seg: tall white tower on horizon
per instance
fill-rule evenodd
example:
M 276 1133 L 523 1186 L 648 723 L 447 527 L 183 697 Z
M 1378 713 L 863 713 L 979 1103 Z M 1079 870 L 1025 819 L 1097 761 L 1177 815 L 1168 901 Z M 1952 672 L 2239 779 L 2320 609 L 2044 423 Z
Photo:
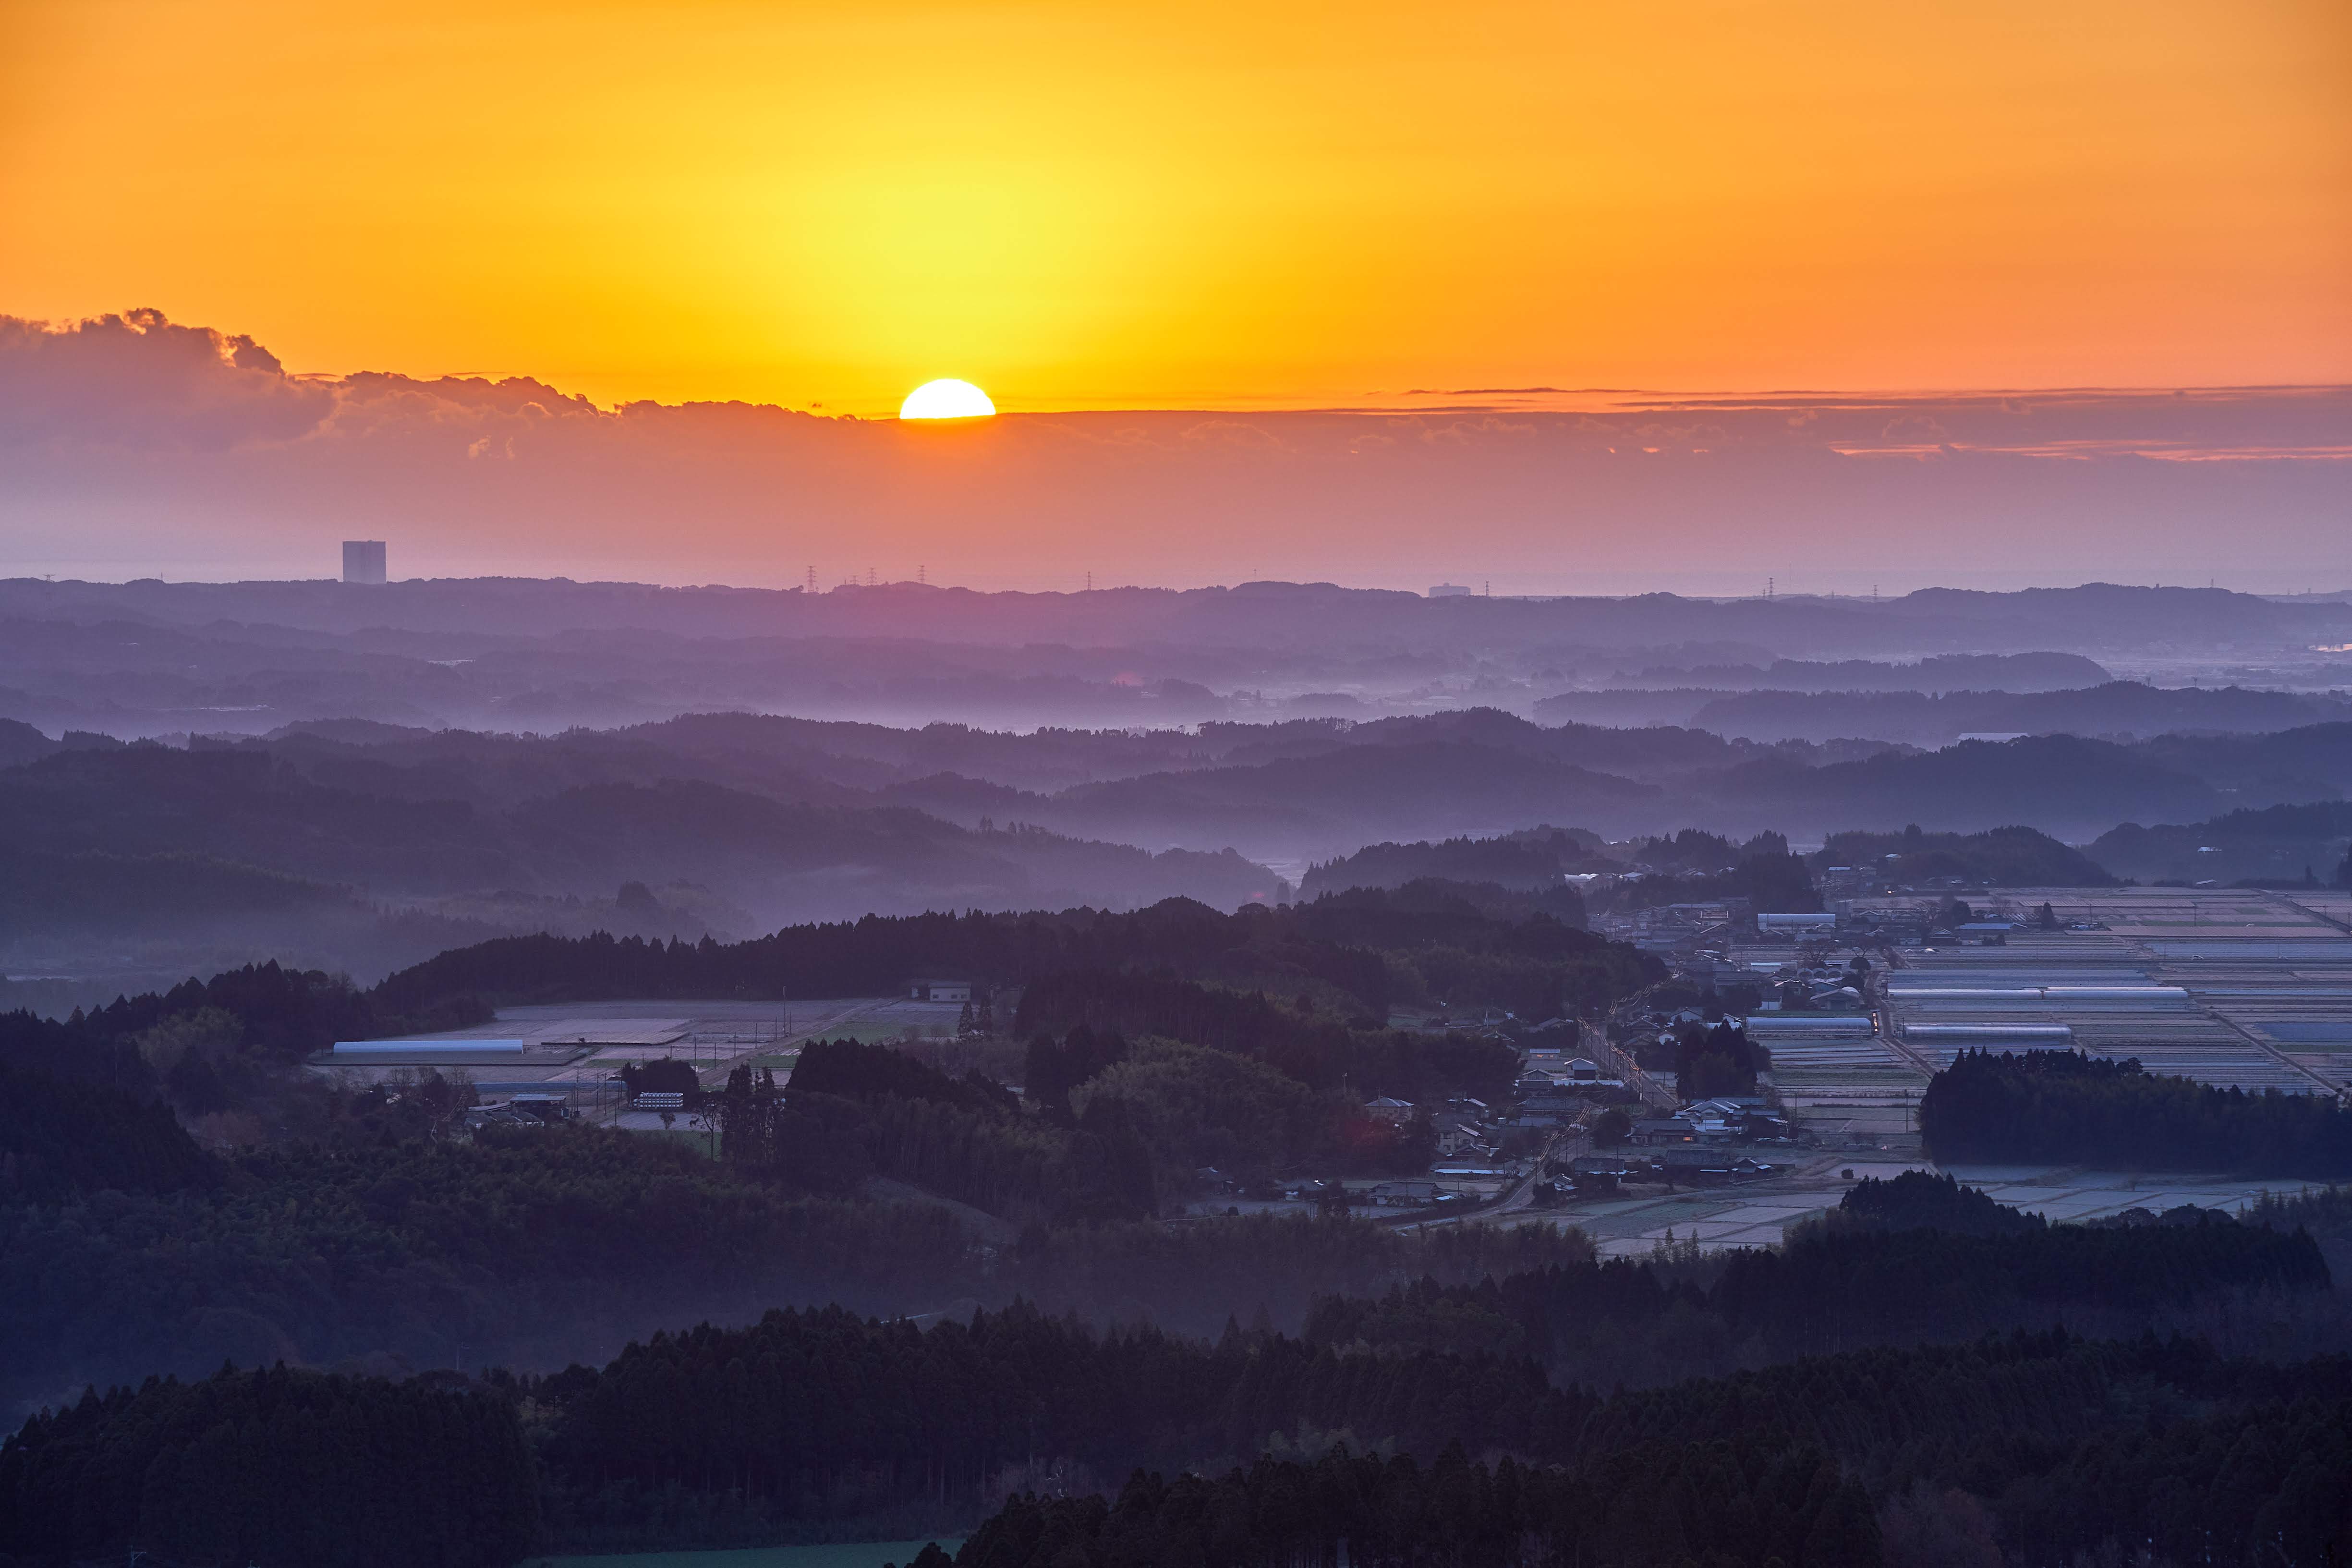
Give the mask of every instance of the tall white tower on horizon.
M 385 543 L 382 541 L 344 541 L 342 544 L 342 582 L 347 584 L 384 584 L 387 581 Z

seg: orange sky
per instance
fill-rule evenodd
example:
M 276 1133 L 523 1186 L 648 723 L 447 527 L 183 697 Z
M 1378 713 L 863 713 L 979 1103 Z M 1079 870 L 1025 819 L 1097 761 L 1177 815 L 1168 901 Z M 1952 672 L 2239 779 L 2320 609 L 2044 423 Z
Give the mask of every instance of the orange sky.
M 0 312 L 61 319 L 141 305 L 260 339 L 295 370 L 526 373 L 598 398 L 743 398 L 877 413 L 932 375 L 971 378 L 1007 409 L 1340 403 L 1423 386 L 1927 387 L 2352 380 L 2352 9 L 2338 0 L 1999 0 L 1612 4 L 905 3 L 441 4 L 0 0 Z

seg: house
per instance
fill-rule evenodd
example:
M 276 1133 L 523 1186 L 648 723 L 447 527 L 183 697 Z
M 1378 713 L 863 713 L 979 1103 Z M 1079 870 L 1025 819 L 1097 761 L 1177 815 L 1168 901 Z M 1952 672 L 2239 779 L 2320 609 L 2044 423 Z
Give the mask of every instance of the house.
M 1381 1097 L 1366 1103 L 1366 1113 L 1375 1119 L 1401 1125 L 1412 1121 L 1415 1109 L 1412 1103 L 1387 1097 Z
M 908 999 L 939 1003 L 969 1003 L 973 992 L 970 982 L 935 978 L 915 980 L 909 984 Z
M 1734 1178 L 1733 1163 L 1720 1154 L 1692 1150 L 1677 1150 L 1657 1157 L 1653 1165 L 1670 1184 L 1689 1186 L 1729 1185 Z
M 1689 1122 L 1675 1118 L 1635 1121 L 1628 1135 L 1628 1142 L 1646 1146 L 1693 1144 L 1698 1142 L 1698 1133 Z
M 1443 1190 L 1433 1182 L 1423 1180 L 1384 1182 L 1374 1186 L 1370 1191 L 1370 1201 L 1376 1205 L 1399 1206 L 1436 1203 L 1443 1195 Z
M 1441 1157 L 1452 1159 L 1477 1146 L 1481 1141 L 1480 1131 L 1472 1122 L 1450 1119 L 1436 1123 L 1436 1147 Z
M 1601 1070 L 1597 1063 L 1586 1058 L 1576 1058 L 1567 1062 L 1567 1077 L 1570 1082 L 1582 1083 L 1598 1082 L 1601 1077 Z
M 1635 1173 L 1625 1161 L 1612 1155 L 1586 1155 L 1570 1161 L 1569 1173 L 1572 1184 L 1580 1193 L 1612 1193 L 1618 1190 L 1622 1183 Z

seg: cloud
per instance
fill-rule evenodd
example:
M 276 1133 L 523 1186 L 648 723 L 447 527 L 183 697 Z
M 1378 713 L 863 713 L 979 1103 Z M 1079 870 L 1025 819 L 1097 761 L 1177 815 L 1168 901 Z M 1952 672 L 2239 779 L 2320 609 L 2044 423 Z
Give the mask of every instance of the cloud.
M 315 429 L 335 405 L 332 387 L 288 376 L 277 358 L 249 337 L 173 323 L 160 310 L 142 309 L 58 325 L 0 315 L 0 447 L 54 441 L 101 446 L 220 450 L 251 442 L 296 440 Z

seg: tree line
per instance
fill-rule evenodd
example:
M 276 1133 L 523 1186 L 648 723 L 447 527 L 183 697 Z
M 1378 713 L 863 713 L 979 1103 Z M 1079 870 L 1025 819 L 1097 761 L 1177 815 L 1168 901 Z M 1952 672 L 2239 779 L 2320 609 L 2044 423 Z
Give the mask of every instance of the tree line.
M 1558 1380 L 1638 1385 L 1875 1345 L 1955 1342 L 1983 1334 L 2064 1324 L 2114 1333 L 2197 1328 L 2215 1314 L 2317 1322 L 2323 1342 L 2342 1344 L 2343 1329 L 2327 1310 L 2333 1276 L 2311 1235 L 2206 1215 L 2186 1224 L 2115 1229 L 2049 1225 L 1922 1173 L 1852 1188 L 1827 1223 L 1795 1229 L 1780 1250 L 1738 1250 L 1693 1268 L 1623 1259 L 1571 1261 L 1505 1278 L 1449 1285 L 1413 1280 L 1376 1295 L 1328 1299 L 1310 1310 L 1303 1333 L 1311 1343 L 1392 1353 L 1479 1352 L 1531 1355 Z
M 1318 1090 L 1345 1089 L 1364 1099 L 1387 1096 L 1414 1103 L 1455 1094 L 1498 1101 L 1507 1096 L 1517 1075 L 1517 1051 L 1507 1043 L 1462 1034 L 1352 1028 L 1344 1020 L 1304 1013 L 1256 993 L 1242 993 L 1161 973 L 1090 970 L 1042 976 L 1024 988 L 1014 1025 L 1017 1035 L 1062 1036 L 1077 1027 L 1133 1037 L 1151 1036 L 1221 1049 L 1258 1060 Z
M 1732 1254 L 1704 1286 L 1685 1260 L 1596 1262 L 1580 1237 L 1470 1229 L 1412 1238 L 1340 1218 L 1032 1230 L 992 1258 L 933 1210 L 771 1200 L 678 1144 L 557 1129 L 496 1135 L 481 1147 L 280 1151 L 234 1162 L 219 1191 L 109 1199 L 0 1239 L 1 1344 L 55 1344 L 66 1312 L 89 1342 L 158 1365 L 141 1332 L 299 1300 L 352 1350 L 414 1325 L 475 1333 L 643 1272 L 710 1299 L 715 1287 L 814 1300 L 992 1293 L 1008 1305 L 919 1324 L 837 1306 L 770 1311 L 749 1327 L 656 1334 L 600 1367 L 484 1381 L 475 1392 L 507 1401 L 538 1464 L 524 1502 L 495 1454 L 452 1507 L 466 1517 L 551 1520 L 546 1543 L 583 1548 L 748 1542 L 790 1528 L 965 1517 L 1009 1477 L 1225 1470 L 1261 1453 L 1496 1454 L 1646 1493 L 1608 1467 L 1636 1452 L 1665 1477 L 1731 1447 L 1748 1476 L 1816 1452 L 1899 1533 L 1974 1509 L 2051 1563 L 2116 1535 L 2187 1529 L 2184 1498 L 2217 1521 L 2196 1560 L 2249 1562 L 2249 1529 L 2294 1563 L 2314 1506 L 2305 1458 L 2333 1454 L 2323 1401 L 2352 1399 L 2352 1362 L 2338 1354 L 2288 1367 L 2226 1361 L 2199 1341 L 2148 1334 L 2200 1302 L 2326 1294 L 2327 1273 L 2309 1236 L 2222 1220 L 2110 1230 L 2042 1225 L 1924 1175 L 1856 1187 L 1835 1224 L 1797 1235 L 1780 1254 Z M 443 1438 L 410 1405 L 444 1379 L 385 1384 L 284 1373 L 123 1389 L 35 1419 L 0 1454 L 1 1550 L 61 1556 L 89 1522 L 72 1510 L 137 1472 L 146 1549 L 341 1562 L 379 1558 L 298 1555 L 248 1515 L 335 1496 L 350 1455 Z M 162 1244 L 90 1293 L 59 1238 L 101 1230 L 110 1211 Z M 186 1266 L 240 1222 L 251 1238 L 232 1272 Z M 2203 1436 L 2134 1426 L 2147 1409 L 2203 1411 Z M 457 1449 L 507 1442 L 500 1422 L 468 1407 Z M 1642 1561 L 1632 1537 L 1567 1535 L 1560 1544 Z M 1328 1280 L 1297 1339 L 1270 1319 Z M 2060 1320 L 2137 1337 L 2093 1343 L 2040 1325 Z M 1756 1369 L 1706 1379 L 1727 1346 Z M 2272 1460 L 2226 1463 L 2225 1440 Z
M 1119 1191 L 1112 1174 L 1073 1173 L 1074 1154 L 1049 1152 L 1046 1178 L 1024 1174 L 1022 1137 L 1066 1150 L 1087 1137 L 1029 1120 L 996 1143 L 971 1132 L 1000 1123 L 931 1100 L 898 1100 L 889 1113 L 836 1099 L 837 1119 L 780 1106 L 782 1169 L 762 1167 L 755 1141 L 730 1127 L 717 1162 L 688 1142 L 592 1128 L 486 1129 L 471 1140 L 433 1140 L 362 1117 L 349 1141 L 212 1154 L 196 1148 L 149 1102 L 93 1092 L 51 1110 L 42 1131 L 75 1158 L 46 1166 L 45 1190 L 0 1193 L 0 1409 L 22 1405 L 62 1385 L 277 1359 L 331 1363 L 352 1355 L 388 1354 L 422 1368 L 507 1356 L 547 1362 L 593 1354 L 690 1313 L 756 1314 L 771 1305 L 836 1301 L 864 1312 L 929 1311 L 957 1299 L 1000 1304 L 1022 1294 L 1098 1321 L 1154 1320 L 1188 1333 L 1214 1333 L 1234 1312 L 1295 1327 L 1318 1295 L 1370 1289 L 1427 1272 L 1450 1282 L 1590 1255 L 1583 1243 L 1547 1231 L 1440 1244 L 1344 1217 L 1196 1221 L 1181 1227 L 1105 1217 L 1088 1197 Z M 1026 1189 L 1086 1223 L 1027 1226 L 1013 1245 L 985 1248 L 943 1207 L 855 1196 L 878 1168 L 992 1202 Z
M 1233 1326 L 1213 1344 L 1139 1330 L 1097 1332 L 1020 1305 L 925 1328 L 831 1310 L 772 1312 L 749 1328 L 657 1335 L 603 1366 L 532 1378 L 493 1373 L 460 1387 L 276 1370 L 119 1389 L 33 1418 L 0 1447 L 0 1550 L 46 1563 L 128 1550 L 278 1563 L 500 1563 L 524 1551 L 728 1543 L 834 1521 L 964 1518 L 1007 1478 L 1062 1477 L 1049 1496 L 1019 1489 L 952 1559 L 961 1568 L 1039 1564 L 1379 1563 L 1863 1564 L 1951 1562 L 2058 1565 L 2120 1547 L 2178 1562 L 2325 1568 L 2352 1543 L 2352 1358 L 2280 1364 L 2225 1359 L 2195 1340 L 2088 1341 L 2057 1331 L 1941 1346 L 1863 1351 L 1610 1396 L 1548 1385 L 1527 1363 L 1499 1357 L 1346 1355 Z M 1922 1537 L 1948 1550 L 1976 1540 L 1991 1557 L 1890 1555 Z
M 279 1564 L 324 1568 L 504 1568 L 533 1546 L 542 1529 L 540 1479 L 512 1400 L 488 1392 L 278 1368 L 253 1372 L 226 1371 L 193 1384 L 158 1377 L 34 1416 L 0 1446 L 0 1551 L 23 1563 L 84 1563 L 102 1557 Z
M 793 1174 L 816 1163 L 905 1180 L 1016 1222 L 1073 1223 L 1157 1215 L 1169 1200 L 1199 1195 L 1208 1169 L 1255 1185 L 1286 1169 L 1313 1168 L 1330 1174 L 1419 1173 L 1434 1155 L 1434 1135 L 1425 1117 L 1402 1127 L 1370 1116 L 1338 1088 L 1320 1093 L 1250 1055 L 1161 1038 L 1135 1040 L 1078 1024 L 1060 1039 L 1036 1035 L 1026 1050 L 1031 1105 L 976 1071 L 956 1079 L 898 1051 L 845 1039 L 805 1045 L 782 1095 L 742 1068 L 716 1104 L 732 1160 L 760 1151 L 765 1174 Z
M 197 1147 L 164 1104 L 103 1083 L 79 1082 L 13 1066 L 0 1058 L 0 1202 L 58 1203 L 78 1191 L 110 1188 L 124 1192 L 160 1193 L 210 1186 L 219 1178 L 218 1166 Z
M 1554 1523 L 1521 1526 L 1590 1561 L 1678 1563 L 1696 1551 L 1801 1563 L 1803 1552 L 1729 1538 L 1757 1523 L 1756 1478 L 1808 1455 L 1803 1473 L 1842 1491 L 1840 1552 L 1861 1550 L 1887 1510 L 1933 1512 L 1958 1486 L 2026 1562 L 2064 1563 L 2076 1552 L 2158 1535 L 2179 1561 L 2320 1563 L 2352 1524 L 2337 1467 L 2352 1449 L 2352 1357 L 2283 1364 L 2226 1360 L 2195 1339 L 2086 1341 L 2059 1330 L 1936 1346 L 1871 1349 L 1610 1396 L 1547 1383 L 1526 1361 L 1490 1355 L 1365 1356 L 1232 1328 L 1214 1344 L 1185 1343 L 1148 1330 L 1097 1334 L 1018 1307 L 924 1331 L 830 1312 L 774 1314 L 745 1331 L 698 1330 L 635 1348 L 600 1373 L 580 1368 L 523 1386 L 551 1424 L 544 1442 L 554 1514 L 600 1521 L 598 1544 L 748 1538 L 783 1521 L 869 1516 L 893 1500 L 971 1499 L 1001 1474 L 1113 1477 L 1137 1469 L 1212 1476 L 1262 1453 L 1490 1454 L 1579 1488 Z M 1233 1542 L 1210 1561 L 1295 1562 L 1289 1544 Z M 1136 1543 L 1104 1540 L 1105 1563 L 1162 1561 Z M 1545 1561 L 1458 1555 L 1475 1533 L 1455 1532 L 1433 1561 Z M 991 1563 L 985 1525 L 958 1561 Z M 1336 1530 L 1357 1559 L 1360 1526 Z M 1688 1486 L 1695 1464 L 1717 1481 Z
M 335 1042 L 481 1024 L 498 1003 L 707 996 L 801 997 L 891 994 L 912 974 L 952 973 L 997 987 L 1084 973 L 1181 975 L 1244 993 L 1339 1000 L 1332 1024 L 1382 1025 L 1391 1005 L 1391 968 L 1458 976 L 1475 991 L 1481 964 L 1533 994 L 1518 997 L 1521 1016 L 1591 1011 L 1664 976 L 1657 960 L 1542 915 L 1488 914 L 1463 899 L 1414 902 L 1401 893 L 1365 889 L 1279 910 L 1250 906 L 1229 916 L 1181 898 L 1132 912 L 939 913 L 793 927 L 732 945 L 608 936 L 504 938 L 444 952 L 362 991 L 342 977 L 263 963 L 114 1002 L 56 1024 L 22 1012 L 0 1017 L 0 1058 L 55 1073 L 152 1088 L 130 1042 L 167 1019 L 206 1012 L 232 1019 L 242 1047 L 269 1062 L 293 1063 Z M 1207 1016 L 1198 999 L 1182 1005 L 1202 1027 L 1234 1031 L 1312 1056 L 1338 1051 L 1312 1024 L 1288 1026 L 1258 1013 Z M 1468 1064 L 1387 1063 L 1401 1048 L 1392 1041 L 1370 1052 L 1369 1071 L 1474 1071 Z M 1461 1005 L 1491 999 L 1465 993 Z
M 741 943 L 540 936 L 504 938 L 449 952 L 388 977 L 372 994 L 389 1014 L 419 1015 L 452 998 L 477 996 L 516 1002 L 679 996 L 820 997 L 890 994 L 912 974 L 951 973 L 995 986 L 1024 984 L 1041 976 L 1083 971 L 1166 970 L 1239 988 L 1290 993 L 1319 989 L 1368 1023 L 1386 1019 L 1401 966 L 1419 984 L 1432 972 L 1460 983 L 1507 984 L 1510 996 L 1454 995 L 1459 1005 L 1493 1001 L 1531 1017 L 1589 1011 L 1664 976 L 1659 961 L 1541 913 L 1488 912 L 1465 899 L 1417 899 L 1407 890 L 1359 889 L 1280 909 L 1249 905 L 1229 915 L 1181 898 L 1128 913 L 1080 909 L 1057 912 L 930 914 L 796 926 Z
M 1921 1133 L 1929 1154 L 1941 1161 L 2045 1161 L 2149 1171 L 2226 1171 L 2246 1174 L 2333 1179 L 2352 1176 L 2352 1111 L 2326 1096 L 2223 1089 L 2146 1071 L 2137 1059 L 2111 1059 L 2073 1051 L 1988 1052 L 1965 1051 L 1929 1082 L 1918 1110 Z
M 1635 1450 L 1586 1471 L 1560 1472 L 1502 1458 L 1490 1468 L 1449 1447 L 1425 1467 L 1408 1454 L 1389 1458 L 1337 1452 L 1308 1465 L 1265 1459 L 1221 1476 L 1135 1474 L 1113 1499 L 1019 1496 L 982 1524 L 952 1560 L 957 1568 L 1181 1568 L 1200 1563 L 1477 1568 L 1591 1562 L 1626 1564 L 1783 1564 L 1785 1568 L 1878 1568 L 1884 1559 L 1868 1498 L 1818 1452 L 1762 1453 L 1747 1444 L 1672 1451 Z M 909 1568 L 947 1568 L 951 1559 L 933 1547 L 916 1558 Z
M 2333 1568 L 2352 1548 L 2352 1515 L 2341 1479 L 2352 1466 L 2352 1398 L 2330 1402 L 2306 1399 L 2159 1424 L 2088 1440 L 2028 1467 L 1996 1508 L 1950 1481 L 1984 1482 L 1983 1471 L 1927 1481 L 1878 1505 L 1836 1459 L 1811 1447 L 1781 1447 L 1738 1430 L 1703 1444 L 1633 1446 L 1580 1469 L 1545 1469 L 1503 1457 L 1489 1468 L 1449 1448 L 1432 1464 L 1337 1451 L 1310 1465 L 1263 1459 L 1222 1476 L 1136 1474 L 1115 1498 L 1016 1496 L 951 1555 L 929 1545 L 909 1568 L 1187 1568 L 1199 1563 L 1478 1568 L 1544 1568 L 1561 1563 L 1877 1568 L 1883 1563 L 2059 1564 L 2114 1559 L 2210 1563 L 2218 1568 Z

